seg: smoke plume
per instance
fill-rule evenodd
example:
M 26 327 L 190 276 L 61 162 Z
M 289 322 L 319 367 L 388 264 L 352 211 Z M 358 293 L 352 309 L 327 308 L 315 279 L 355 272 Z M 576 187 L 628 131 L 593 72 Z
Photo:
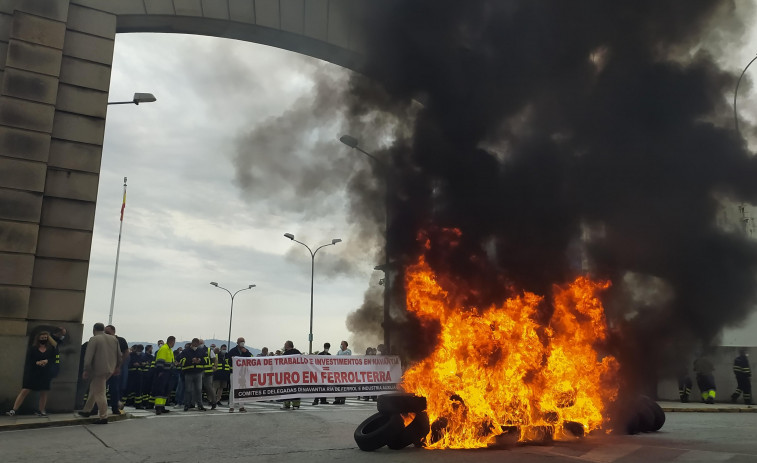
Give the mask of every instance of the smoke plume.
M 742 322 L 754 307 L 757 245 L 740 231 L 717 224 L 724 204 L 757 204 L 757 166 L 742 137 L 733 129 L 732 96 L 739 70 L 723 70 L 713 55 L 745 31 L 733 2 L 703 0 L 682 2 L 657 0 L 556 2 L 535 0 L 509 1 L 398 0 L 361 3 L 365 13 L 366 74 L 381 85 L 366 85 L 364 77 L 354 77 L 346 103 L 349 116 L 381 112 L 394 114 L 397 125 L 393 144 L 372 154 L 391 162 L 389 254 L 401 269 L 424 251 L 416 236 L 424 229 L 433 240 L 429 262 L 436 270 L 477 282 L 481 289 L 470 294 L 469 306 L 487 306 L 523 289 L 549 297 L 553 287 L 586 272 L 614 283 L 605 300 L 621 355 L 630 365 L 642 358 L 649 366 L 663 357 L 649 353 L 715 343 L 724 327 Z M 351 182 L 352 209 L 366 221 L 380 220 L 381 196 L 376 190 L 362 191 Z M 350 317 L 352 326 L 378 326 L 371 301 Z M 458 246 L 448 249 L 435 231 L 454 226 L 462 232 Z M 402 327 L 402 273 L 393 284 L 394 313 Z M 428 347 L 413 344 L 423 336 L 399 336 L 392 341 L 421 356 Z M 408 117 L 414 101 L 423 104 Z M 353 133 L 364 140 L 376 134 Z

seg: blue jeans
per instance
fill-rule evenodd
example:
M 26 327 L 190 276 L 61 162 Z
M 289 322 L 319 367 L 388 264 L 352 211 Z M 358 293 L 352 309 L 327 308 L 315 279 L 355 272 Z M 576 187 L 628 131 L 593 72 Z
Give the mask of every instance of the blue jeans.
M 177 386 L 176 391 L 176 400 L 177 404 L 182 405 L 184 404 L 184 390 L 185 392 L 184 383 L 184 375 L 181 373 L 179 373 Z

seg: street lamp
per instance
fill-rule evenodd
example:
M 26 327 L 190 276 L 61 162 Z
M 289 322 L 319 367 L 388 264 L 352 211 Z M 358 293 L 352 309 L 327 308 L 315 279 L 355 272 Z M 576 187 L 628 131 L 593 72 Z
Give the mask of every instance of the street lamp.
M 226 291 L 231 297 L 230 319 L 229 324 L 229 329 L 227 345 L 229 350 L 231 349 L 230 338 L 231 340 L 231 330 L 232 324 L 233 308 L 234 298 L 239 292 L 250 289 L 256 287 L 256 284 L 252 284 L 245 288 L 238 290 L 232 294 L 229 290 L 225 288 L 220 286 L 217 282 L 210 282 L 210 284 L 218 288 Z
M 310 316 L 309 345 L 309 354 L 312 354 L 313 330 L 313 297 L 314 275 L 314 262 L 316 253 L 323 247 L 334 245 L 342 241 L 340 238 L 332 239 L 331 243 L 325 244 L 320 246 L 313 251 L 306 244 L 296 240 L 293 234 L 289 233 L 285 233 L 284 236 L 289 239 L 302 245 L 311 253 L 311 280 L 310 303 Z
M 349 135 L 342 135 L 339 140 L 344 144 L 356 150 L 365 155 L 379 164 L 383 170 L 385 186 L 385 261 L 383 265 L 377 266 L 373 269 L 383 271 L 385 276 L 383 280 L 384 284 L 384 312 L 383 316 L 384 344 L 388 352 L 390 351 L 390 302 L 391 298 L 390 283 L 391 279 L 389 274 L 390 268 L 389 236 L 390 204 L 391 200 L 390 193 L 390 174 L 389 165 L 384 161 L 377 158 L 364 150 L 359 146 L 359 142 L 356 138 Z
M 150 93 L 135 93 L 131 101 L 110 102 L 106 103 L 109 105 L 124 104 L 132 104 L 139 105 L 140 103 L 144 103 L 155 102 L 156 100 L 155 96 Z

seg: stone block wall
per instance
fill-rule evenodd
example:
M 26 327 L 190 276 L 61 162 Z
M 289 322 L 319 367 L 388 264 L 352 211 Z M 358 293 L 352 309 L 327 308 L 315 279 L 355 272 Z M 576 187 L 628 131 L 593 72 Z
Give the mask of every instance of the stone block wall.
M 48 404 L 48 411 L 73 409 L 82 333 L 81 326 L 91 244 L 116 24 L 116 15 L 63 0 L 0 0 L 0 172 L 0 344 L 11 347 L 0 355 L 0 408 L 8 408 L 21 387 L 25 354 L 29 343 L 29 336 L 43 328 L 65 327 L 70 334 L 61 348 L 61 372 L 54 381 Z M 30 398 L 25 405 L 27 409 L 36 408 L 36 399 Z

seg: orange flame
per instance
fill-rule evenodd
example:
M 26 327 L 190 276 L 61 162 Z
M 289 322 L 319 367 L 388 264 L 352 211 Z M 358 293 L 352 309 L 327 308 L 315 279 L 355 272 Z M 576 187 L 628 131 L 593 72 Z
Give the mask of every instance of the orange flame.
M 598 292 L 609 287 L 609 282 L 594 282 L 583 276 L 564 288 L 555 288 L 553 301 L 554 311 L 547 324 L 537 323 L 538 307 L 544 298 L 528 292 L 486 309 L 460 306 L 464 289 L 447 282 L 443 288 L 423 257 L 406 274 L 407 305 L 423 322 L 439 322 L 441 329 L 438 346 L 430 356 L 405 371 L 402 388 L 427 398 L 430 423 L 440 420 L 426 439 L 428 448 L 478 448 L 493 444 L 495 436 L 503 432 L 503 427 L 518 427 L 520 441 L 533 439 L 533 430 L 550 427 L 557 438 L 570 436 L 562 426 L 569 421 L 580 423 L 586 432 L 600 428 L 605 421 L 603 411 L 617 396 L 616 374 L 619 366 L 614 356 L 600 357 L 593 346 L 607 337 L 604 310 L 597 296 Z M 438 425 L 447 422 L 440 433 Z

